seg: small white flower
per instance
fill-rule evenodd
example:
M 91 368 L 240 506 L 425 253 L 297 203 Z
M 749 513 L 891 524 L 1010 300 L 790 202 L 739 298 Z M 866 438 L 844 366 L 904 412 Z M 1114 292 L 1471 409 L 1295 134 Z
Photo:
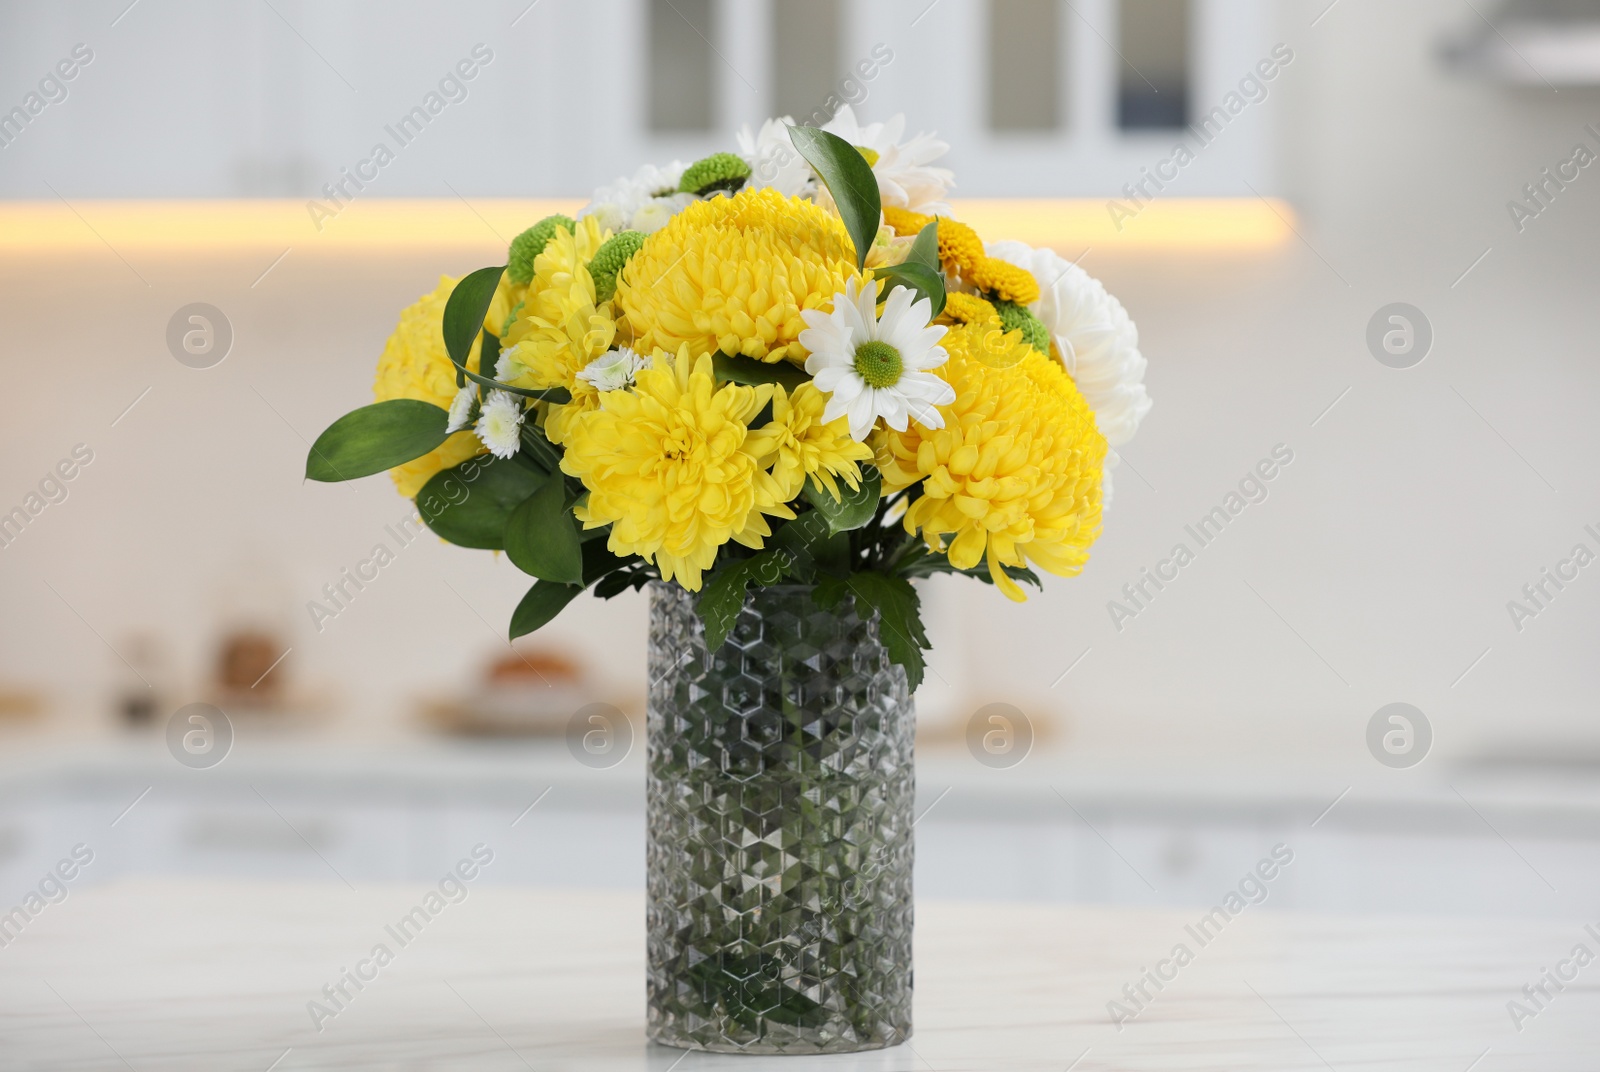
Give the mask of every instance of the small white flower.
M 935 407 L 955 401 L 952 385 L 927 371 L 948 361 L 948 352 L 938 345 L 947 329 L 930 326 L 932 304 L 925 298 L 914 300 L 912 291 L 900 286 L 889 293 L 881 320 L 876 311 L 878 283 L 873 279 L 858 290 L 857 279 L 850 279 L 844 293 L 835 295 L 833 313 L 805 309 L 801 314 L 808 326 L 797 340 L 811 352 L 804 366 L 818 389 L 831 395 L 823 413 L 824 423 L 848 414 L 851 437 L 864 442 L 879 416 L 893 429 L 905 432 L 909 418 L 928 428 L 942 428 L 945 420 Z
M 519 346 L 514 344 L 511 348 L 502 350 L 498 356 L 494 372 L 495 378 L 502 383 L 512 383 L 528 371 L 527 367 L 515 359 Z
M 578 218 L 594 215 L 599 217 L 602 228 L 617 231 L 634 227 L 634 217 L 654 199 L 676 194 L 679 181 L 687 165 L 676 160 L 664 167 L 645 165 L 632 175 L 595 189 L 590 204 L 579 211 Z
M 602 392 L 626 389 L 632 385 L 637 372 L 649 366 L 650 362 L 628 347 L 620 347 L 609 351 L 592 361 L 583 369 L 576 374 L 578 379 L 583 380 Z
M 470 382 L 459 389 L 450 406 L 446 432 L 452 434 L 467 427 L 471 419 L 471 410 L 476 399 L 476 386 Z
M 520 430 L 524 417 L 522 405 L 516 396 L 504 391 L 491 391 L 483 405 L 475 429 L 479 438 L 492 454 L 503 459 L 509 459 L 516 454 L 520 446 Z
M 950 169 L 928 166 L 949 151 L 949 144 L 928 133 L 921 133 L 902 143 L 907 119 L 899 113 L 885 123 L 861 124 L 849 104 L 844 104 L 821 129 L 837 135 L 854 146 L 869 149 L 878 157 L 871 166 L 879 184 L 882 202 L 925 215 L 950 215 L 951 210 L 945 199 L 955 182 Z
M 812 192 L 814 176 L 810 165 L 794 147 L 788 131 L 795 121 L 789 116 L 765 120 L 759 130 L 753 134 L 747 124 L 736 135 L 740 153 L 753 171 L 747 182 L 747 188 L 772 188 L 786 196 L 798 196 Z
M 581 210 L 580 218 L 589 215 L 596 216 L 602 230 L 618 231 L 626 229 L 630 214 L 622 206 L 613 202 L 595 202 Z
M 647 234 L 652 234 L 664 227 L 677 213 L 699 199 L 693 194 L 678 193 L 653 198 L 636 211 L 629 222 L 628 228 Z

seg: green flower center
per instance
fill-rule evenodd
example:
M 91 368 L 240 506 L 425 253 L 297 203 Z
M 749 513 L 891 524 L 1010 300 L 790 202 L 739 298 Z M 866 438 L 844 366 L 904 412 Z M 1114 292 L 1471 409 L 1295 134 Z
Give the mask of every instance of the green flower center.
M 894 347 L 882 341 L 874 340 L 860 344 L 855 352 L 854 367 L 866 384 L 874 388 L 887 388 L 897 383 L 902 376 L 903 366 L 900 352 Z

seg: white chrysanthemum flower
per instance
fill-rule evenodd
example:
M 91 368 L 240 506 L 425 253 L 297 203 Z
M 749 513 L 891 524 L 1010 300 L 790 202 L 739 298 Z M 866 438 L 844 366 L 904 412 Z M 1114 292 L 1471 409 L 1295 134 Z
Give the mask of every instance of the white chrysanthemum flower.
M 987 254 L 1029 270 L 1039 282 L 1041 295 L 1029 308 L 1051 333 L 1066 368 L 1095 414 L 1097 426 L 1112 448 L 1130 442 L 1153 403 L 1143 383 L 1148 363 L 1139 350 L 1137 328 L 1119 301 L 1083 269 L 1048 249 L 1034 249 L 1021 242 L 1007 241 L 986 245 Z M 1108 454 L 1105 472 L 1104 497 L 1109 503 L 1112 467 L 1118 459 L 1115 450 Z
M 785 196 L 799 196 L 813 193 L 815 180 L 811 166 L 795 148 L 789 134 L 789 127 L 795 124 L 791 116 L 765 120 L 759 130 L 753 134 L 747 124 L 736 135 L 740 154 L 751 167 L 751 174 L 745 188 L 773 188 Z
M 592 361 L 575 375 L 601 392 L 625 389 L 632 386 L 637 372 L 650 366 L 650 362 L 628 347 L 621 347 L 608 351 Z
M 512 383 L 530 370 L 516 359 L 520 344 L 502 350 L 498 355 L 494 372 L 494 378 L 503 383 Z
M 832 119 L 821 128 L 860 148 L 869 149 L 876 157 L 871 166 L 878 181 L 882 202 L 925 215 L 952 215 L 951 209 L 945 200 L 955 182 L 950 169 L 928 166 L 948 152 L 950 145 L 931 134 L 921 133 L 902 143 L 907 118 L 899 113 L 885 123 L 861 124 L 849 103 L 840 107 Z
M 598 217 L 603 228 L 615 231 L 638 228 L 634 222 L 642 210 L 650 208 L 645 222 L 651 222 L 664 211 L 668 219 L 694 200 L 692 195 L 679 195 L 677 186 L 687 165 L 676 160 L 664 167 L 644 165 L 631 176 L 597 188 L 589 204 L 579 211 L 578 218 L 594 215 Z
M 579 219 L 593 215 L 603 231 L 619 232 L 627 229 L 631 218 L 631 213 L 618 203 L 600 201 L 596 200 L 585 206 L 578 214 Z
M 449 435 L 466 428 L 471 421 L 471 411 L 476 399 L 476 386 L 470 382 L 459 389 L 450 406 L 446 430 Z
M 947 328 L 930 326 L 931 304 L 927 298 L 915 300 L 909 288 L 899 287 L 889 293 L 881 320 L 876 313 L 878 282 L 872 279 L 859 289 L 857 279 L 848 280 L 845 292 L 835 295 L 832 313 L 804 309 L 801 314 L 808 326 L 797 339 L 810 352 L 805 367 L 819 390 L 830 395 L 821 420 L 826 423 L 848 414 L 852 439 L 865 441 L 879 416 L 894 430 L 906 431 L 908 418 L 928 428 L 942 428 L 945 420 L 935 407 L 955 401 L 952 385 L 927 371 L 946 363 L 949 354 L 939 344 Z
M 508 460 L 516 454 L 520 446 L 520 430 L 524 417 L 523 408 L 518 398 L 508 392 L 495 390 L 491 392 L 482 405 L 480 416 L 475 427 L 478 437 L 494 456 Z
M 647 234 L 652 234 L 663 227 L 679 212 L 698 199 L 695 194 L 677 193 L 672 195 L 654 197 L 635 212 L 624 229 L 631 229 Z

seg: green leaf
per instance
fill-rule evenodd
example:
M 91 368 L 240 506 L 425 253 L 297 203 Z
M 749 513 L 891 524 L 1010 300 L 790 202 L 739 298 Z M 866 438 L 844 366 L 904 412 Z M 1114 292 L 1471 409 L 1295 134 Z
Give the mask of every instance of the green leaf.
M 538 580 L 527 592 L 513 613 L 509 628 L 509 640 L 534 632 L 552 620 L 574 599 L 585 589 L 580 585 Z
M 855 246 L 858 270 L 864 268 L 867 253 L 876 237 L 881 219 L 881 201 L 877 181 L 872 169 L 858 149 L 838 136 L 815 127 L 791 126 L 789 130 L 792 143 L 828 187 Z
M 617 571 L 629 568 L 641 560 L 632 557 L 626 558 L 619 557 L 609 551 L 604 541 L 591 541 L 583 543 L 582 552 L 583 585 L 591 585 Z
M 850 591 L 847 579 L 839 576 L 825 576 L 818 579 L 813 594 L 813 601 L 821 610 L 834 611 Z
M 412 399 L 393 399 L 360 408 L 339 418 L 320 435 L 308 454 L 305 474 L 308 479 L 326 482 L 350 480 L 375 474 L 416 459 L 439 447 L 447 437 L 448 411 L 429 403 Z
M 534 420 L 525 419 L 520 429 L 519 436 L 521 447 L 516 457 L 538 467 L 540 471 L 548 473 L 558 473 L 562 454 L 561 450 L 549 441 L 545 433 Z
M 804 496 L 826 520 L 831 531 L 837 533 L 861 528 L 871 521 L 876 512 L 881 494 L 881 477 L 877 469 L 870 465 L 862 465 L 859 489 L 853 490 L 842 480 L 835 481 L 843 498 L 836 500 L 814 477 L 808 478 L 803 491 Z
M 778 529 L 773 538 L 774 545 L 785 549 L 793 555 L 795 562 L 790 568 L 792 574 L 802 581 L 810 583 L 812 570 L 819 568 L 825 573 L 842 576 L 848 572 L 850 548 L 848 535 L 842 531 L 836 532 L 830 527 L 827 517 L 819 511 L 810 509 Z
M 530 588 L 513 613 L 509 629 L 509 639 L 513 640 L 535 631 L 552 620 L 575 598 L 591 585 L 619 579 L 621 584 L 608 593 L 596 592 L 609 598 L 631 584 L 635 588 L 642 586 L 652 575 L 621 573 L 636 564 L 636 559 L 623 559 L 611 553 L 601 542 L 587 543 L 582 547 L 582 565 L 583 579 L 581 584 L 567 584 L 540 579 Z
M 620 570 L 609 574 L 599 580 L 594 587 L 594 592 L 597 597 L 608 600 L 630 589 L 637 590 L 654 578 L 654 574 L 650 572 L 627 570 Z
M 500 337 L 484 329 L 481 335 L 480 359 L 479 366 L 480 370 L 493 370 L 497 368 L 501 345 Z M 457 388 L 465 386 L 466 372 L 465 367 L 457 367 Z
M 458 282 L 447 301 L 442 324 L 443 337 L 449 357 L 464 372 L 472 345 L 478 339 L 505 266 L 483 268 L 469 274 Z M 480 371 L 486 367 L 480 362 Z
M 582 546 L 573 516 L 567 509 L 565 488 L 562 480 L 552 477 L 510 514 L 504 529 L 504 548 L 512 563 L 524 572 L 544 580 L 563 583 L 581 583 L 583 579 Z
M 938 231 L 938 222 L 937 217 L 922 229 L 913 243 L 905 263 L 915 263 L 922 264 L 936 271 L 942 270 L 939 258 L 937 237 Z
M 923 653 L 931 647 L 920 618 L 920 601 L 911 583 L 903 578 L 872 571 L 852 573 L 848 581 L 849 589 L 865 607 L 879 612 L 880 637 L 886 648 L 891 662 L 900 665 L 905 669 L 910 689 L 914 692 L 923 679 L 925 668 Z
M 744 605 L 748 586 L 753 583 L 764 586 L 776 584 L 788 576 L 795 561 L 794 555 L 785 547 L 771 547 L 748 558 L 729 563 L 714 573 L 705 585 L 697 602 L 697 610 L 704 624 L 708 650 L 715 651 L 724 643 Z
M 437 474 L 428 481 L 416 498 L 416 506 L 426 524 L 443 539 L 462 547 L 499 550 L 504 548 L 504 535 L 510 515 L 519 505 L 552 480 L 515 461 L 481 455 Z
M 803 383 L 809 382 L 810 378 L 803 370 L 786 360 L 769 363 L 745 356 L 718 353 L 713 356 L 714 369 L 717 380 L 753 386 L 768 384 L 781 384 L 791 393 Z
M 750 577 L 744 566 L 749 560 L 742 560 L 715 573 L 706 583 L 696 603 L 696 609 L 704 625 L 705 639 L 708 651 L 716 652 L 726 640 L 745 602 Z
M 903 286 L 913 291 L 917 299 L 927 298 L 932 306 L 930 318 L 941 314 L 946 303 L 946 290 L 942 273 L 921 263 L 907 262 L 900 264 L 873 269 L 877 279 L 886 281 L 888 285 L 884 288 L 884 295 L 897 286 Z

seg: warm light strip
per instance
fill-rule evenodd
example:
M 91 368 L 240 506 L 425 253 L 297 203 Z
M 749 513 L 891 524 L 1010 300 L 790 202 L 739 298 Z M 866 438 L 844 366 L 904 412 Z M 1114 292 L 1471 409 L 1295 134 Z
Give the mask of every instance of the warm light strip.
M 581 203 L 573 200 L 453 199 L 373 199 L 352 201 L 334 215 L 314 221 L 305 202 L 281 200 L 9 202 L 0 202 L 0 256 L 111 247 L 115 250 L 194 252 L 291 249 L 343 253 L 434 247 L 497 248 L 532 223 L 553 212 L 574 213 Z M 1292 235 L 1290 207 L 1274 200 L 1217 198 L 1156 200 L 1116 225 L 1105 201 L 1081 199 L 976 199 L 955 202 L 955 214 L 989 240 L 1016 239 L 1052 247 L 1073 258 L 1090 248 L 1117 251 L 1264 249 L 1279 245 Z
M 1293 211 L 1285 202 L 1255 198 L 1173 199 L 1150 201 L 1140 210 L 1126 200 L 1117 203 L 1133 214 L 1114 217 L 1106 201 L 1082 199 L 978 199 L 954 202 L 955 216 L 972 226 L 987 241 L 1015 239 L 1037 246 L 1049 246 L 1072 258 L 1091 248 L 1104 251 L 1267 249 L 1291 239 Z

